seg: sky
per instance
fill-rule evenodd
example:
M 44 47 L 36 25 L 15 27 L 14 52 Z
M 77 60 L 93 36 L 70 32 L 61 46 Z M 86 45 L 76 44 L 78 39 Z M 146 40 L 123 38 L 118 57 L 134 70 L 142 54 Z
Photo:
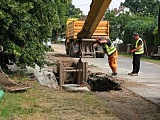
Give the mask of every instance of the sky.
M 77 8 L 80 8 L 83 12 L 83 14 L 87 15 L 90 9 L 90 5 L 92 1 L 93 0 L 72 0 L 72 4 Z M 124 2 L 126 0 L 112 0 L 109 6 L 110 9 L 119 8 L 120 2 Z

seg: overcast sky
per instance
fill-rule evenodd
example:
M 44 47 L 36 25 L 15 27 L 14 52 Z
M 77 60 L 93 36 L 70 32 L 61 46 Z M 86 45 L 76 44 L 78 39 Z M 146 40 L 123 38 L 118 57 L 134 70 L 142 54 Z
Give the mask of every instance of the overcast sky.
M 93 0 L 72 0 L 72 4 L 77 8 L 80 8 L 83 12 L 83 14 L 87 15 L 90 9 L 90 5 L 92 1 Z M 110 9 L 119 8 L 120 2 L 124 2 L 126 0 L 112 0 L 109 6 Z

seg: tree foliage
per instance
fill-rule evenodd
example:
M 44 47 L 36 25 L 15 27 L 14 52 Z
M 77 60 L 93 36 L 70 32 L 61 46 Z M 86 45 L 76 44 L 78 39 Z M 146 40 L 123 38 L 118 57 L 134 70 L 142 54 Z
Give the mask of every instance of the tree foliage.
M 142 15 L 145 16 L 157 16 L 158 14 L 158 9 L 160 2 L 157 0 L 125 0 L 125 2 L 120 4 L 128 8 L 129 8 L 132 13 L 137 14 L 137 13 Z
M 60 25 L 58 29 L 53 29 L 52 33 L 52 37 L 56 43 L 58 40 L 57 41 L 58 36 L 63 36 L 62 32 L 63 33 L 65 31 L 66 27 L 66 22 L 68 18 L 80 18 L 84 16 L 81 10 L 79 9 L 81 8 L 75 8 L 74 4 L 73 6 L 71 2 L 68 2 L 67 6 L 66 4 L 62 4 L 61 2 L 57 4 L 57 10 L 58 8 L 57 12 L 58 10 L 57 15 L 58 15 L 60 19 L 59 21 L 59 25 Z M 58 5 L 61 4 L 63 5 Z M 61 6 L 63 7 L 60 7 Z
M 81 10 L 79 9 L 81 8 L 75 8 L 75 6 L 71 4 L 70 4 L 68 9 L 67 16 L 70 18 L 81 18 L 79 17 L 83 16 L 83 14 Z
M 122 39 L 126 44 L 131 43 L 132 39 L 131 35 L 132 37 L 133 32 L 139 32 L 143 38 L 143 39 L 147 40 L 147 44 L 150 45 L 159 45 L 158 33 L 157 29 L 158 23 L 158 6 L 159 2 L 156 0 L 150 0 L 152 1 L 144 0 L 125 0 L 125 2 L 120 4 L 129 8 L 130 11 L 127 12 L 121 11 L 121 13 L 115 14 L 114 10 L 107 10 L 106 15 L 105 13 L 105 18 L 110 21 L 110 36 L 112 40 L 115 40 L 117 38 Z
M 158 28 L 157 30 L 158 26 L 157 28 L 158 24 L 157 19 L 156 19 L 154 20 L 153 20 L 149 22 L 148 23 L 145 27 L 144 29 L 144 33 L 143 37 L 144 35 L 144 40 L 146 40 L 147 45 L 152 46 L 156 46 L 160 45 L 160 41 L 158 39 Z
M 155 30 L 154 28 L 153 34 L 155 39 L 154 40 L 154 45 L 159 46 L 160 46 L 160 40 L 158 32 L 158 28 L 157 26 Z
M 110 38 L 111 40 L 115 40 L 116 39 L 118 35 L 118 31 L 116 30 L 117 26 L 116 22 L 117 24 L 115 14 L 116 14 L 114 10 L 107 10 L 105 14 L 105 18 L 104 19 L 108 21 L 109 21 L 109 26 L 110 24 L 109 28 L 109 32 Z
M 158 37 L 160 43 L 160 7 L 159 5 L 159 9 L 158 20 Z
M 131 21 L 131 17 L 129 12 L 123 13 L 125 12 L 119 13 L 121 14 L 116 14 L 114 10 L 107 10 L 107 12 L 105 14 L 105 19 L 109 21 L 110 25 L 110 38 L 113 40 L 117 39 L 115 38 L 123 39 L 124 29 L 127 24 Z
M 133 39 L 132 41 L 133 38 L 132 37 L 133 33 L 137 32 L 138 33 L 141 35 L 139 36 L 143 38 L 144 31 L 144 27 L 148 24 L 141 20 L 138 21 L 135 21 L 131 22 L 125 27 L 124 36 L 123 42 L 126 43 L 132 43 Z
M 132 36 L 132 35 L 134 32 L 138 32 L 139 33 L 141 38 L 144 40 L 146 40 L 146 43 L 149 45 L 155 45 L 154 31 L 157 25 L 157 20 L 143 20 L 145 19 L 131 22 L 127 25 L 126 25 L 124 33 L 124 37 L 123 42 L 127 44 L 129 43 L 133 43 Z
M 53 28 L 55 30 L 62 28 L 61 27 L 61 23 L 64 23 L 63 15 L 65 15 L 67 10 L 66 11 L 66 6 L 70 4 L 72 0 L 0 0 L 0 29 L 1 27 L 0 36 L 0 45 L 4 46 L 4 50 L 0 55 L 0 63 L 2 67 L 5 67 L 6 63 L 7 65 L 9 60 L 15 63 L 19 66 L 22 67 L 29 66 L 33 66 L 37 64 L 41 66 L 44 62 L 44 57 L 45 51 L 49 50 L 43 45 L 43 41 L 47 41 L 50 36 L 51 36 Z

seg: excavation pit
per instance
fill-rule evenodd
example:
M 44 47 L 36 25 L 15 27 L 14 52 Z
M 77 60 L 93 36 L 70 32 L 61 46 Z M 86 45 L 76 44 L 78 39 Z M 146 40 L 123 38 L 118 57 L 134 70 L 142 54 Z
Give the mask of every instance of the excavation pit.
M 93 73 L 89 75 L 87 82 L 89 84 L 91 91 L 101 91 L 101 92 L 105 91 L 116 90 L 114 91 L 121 90 L 120 84 L 116 82 L 115 83 L 114 77 L 110 76 L 107 75 L 102 73 L 102 74 Z
M 57 67 L 58 72 L 57 73 L 59 74 L 56 74 L 57 80 L 61 89 L 67 89 L 71 88 L 81 90 L 81 87 L 86 87 L 91 91 L 104 91 L 117 90 L 121 90 L 121 87 L 119 83 L 117 83 L 117 77 L 114 77 L 110 75 L 105 74 L 100 72 L 95 72 L 100 70 L 97 67 L 97 70 L 93 72 L 87 62 L 76 62 L 73 60 L 69 58 L 64 59 L 63 57 L 63 59 L 59 59 L 58 64 L 58 69 Z

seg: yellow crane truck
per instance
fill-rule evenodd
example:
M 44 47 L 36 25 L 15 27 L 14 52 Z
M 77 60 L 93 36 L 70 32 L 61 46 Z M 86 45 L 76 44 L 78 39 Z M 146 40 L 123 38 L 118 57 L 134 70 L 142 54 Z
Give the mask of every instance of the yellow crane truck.
M 66 24 L 66 40 L 65 42 L 66 54 L 71 56 L 72 57 L 76 57 L 78 56 L 83 58 L 84 57 L 92 57 L 103 58 L 104 56 L 104 54 L 100 46 L 96 48 L 93 48 L 93 45 L 96 41 L 95 37 L 102 37 L 109 38 L 109 21 L 104 21 L 102 20 L 103 16 L 111 1 L 112 0 L 92 0 L 92 2 L 90 6 L 90 10 L 88 15 L 85 21 L 76 19 L 68 19 L 68 20 Z

